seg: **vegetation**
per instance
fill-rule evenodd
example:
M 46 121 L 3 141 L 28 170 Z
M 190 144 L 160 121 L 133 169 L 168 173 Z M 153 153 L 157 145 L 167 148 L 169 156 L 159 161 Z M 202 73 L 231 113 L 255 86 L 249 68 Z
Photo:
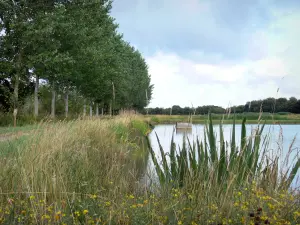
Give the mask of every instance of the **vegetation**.
M 144 117 L 123 115 L 108 120 L 92 119 L 77 120 L 71 122 L 43 123 L 29 136 L 24 137 L 19 141 L 14 140 L 5 150 L 0 148 L 0 184 L 0 223 L 11 224 L 207 224 L 300 224 L 299 193 L 288 187 L 299 164 L 285 176 L 281 176 L 281 166 L 275 161 L 266 165 L 256 159 L 258 155 L 263 156 L 268 140 L 261 136 L 262 126 L 257 131 L 253 138 L 249 138 L 243 130 L 241 144 L 235 143 L 234 131 L 230 143 L 219 142 L 213 135 L 212 120 L 207 124 L 206 140 L 195 143 L 187 142 L 178 152 L 172 141 L 170 155 L 155 156 L 151 150 L 153 162 L 157 161 L 156 168 L 163 176 L 158 183 L 156 177 L 150 177 L 151 182 L 147 183 L 148 149 L 144 138 L 150 131 Z
M 24 116 L 32 115 L 33 119 L 50 115 L 53 119 L 56 114 L 66 117 L 87 113 L 87 104 L 90 108 L 90 114 L 97 114 L 101 113 L 112 114 L 123 108 L 130 109 L 143 109 L 151 99 L 153 85 L 150 84 L 150 78 L 147 65 L 141 53 L 123 39 L 122 35 L 117 32 L 118 26 L 110 15 L 111 5 L 111 0 L 74 0 L 70 1 L 52 0 L 42 0 L 38 2 L 30 0 L 13 1 L 9 0 L 1 0 L 0 6 L 0 117 L 7 118 L 3 113 L 11 113 L 14 119 L 15 126 L 18 115 Z
M 241 124 L 244 118 L 246 118 L 248 124 L 257 124 L 261 120 L 265 121 L 268 124 L 300 124 L 300 114 L 281 114 L 275 113 L 277 114 L 265 113 L 253 113 L 249 113 L 235 114 L 211 114 L 212 120 L 214 124 L 219 124 L 221 120 L 223 124 L 232 124 L 233 119 L 235 116 L 236 123 Z M 145 116 L 150 120 L 152 124 L 173 124 L 177 122 L 191 122 L 195 124 L 205 124 L 208 118 L 208 115 L 149 115 Z
M 264 112 L 269 113 L 278 113 L 284 115 L 289 113 L 300 114 L 300 99 L 297 100 L 294 96 L 288 99 L 284 98 L 279 98 L 277 99 L 273 98 L 269 98 L 262 100 L 254 100 L 250 102 L 245 103 L 245 105 L 240 105 L 231 107 L 230 109 L 226 109 L 222 107 L 213 105 L 193 107 L 185 107 L 183 108 L 177 105 L 174 105 L 170 108 L 158 108 L 160 107 L 153 108 L 149 108 L 143 111 L 144 114 L 163 115 L 163 114 L 168 115 L 187 115 L 191 114 L 202 115 L 208 114 L 209 112 L 215 114 L 223 114 L 229 111 L 237 113 L 237 114 L 253 112 L 256 113 Z

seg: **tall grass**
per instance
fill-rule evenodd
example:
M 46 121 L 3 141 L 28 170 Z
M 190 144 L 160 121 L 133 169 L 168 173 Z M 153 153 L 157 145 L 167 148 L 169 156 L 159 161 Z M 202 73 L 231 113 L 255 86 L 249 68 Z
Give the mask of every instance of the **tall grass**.
M 121 117 L 113 120 L 78 120 L 71 122 L 62 122 L 43 124 L 43 128 L 32 134 L 30 139 L 26 141 L 26 144 L 20 145 L 15 150 L 15 154 L 10 157 L 4 158 L 0 158 L 1 171 L 0 172 L 0 193 L 42 193 L 47 194 L 48 201 L 53 201 L 66 197 L 68 193 L 81 193 L 79 194 L 95 193 L 107 188 L 113 183 L 115 188 L 121 189 L 125 192 L 133 188 L 132 184 L 137 180 L 138 169 L 132 159 L 136 152 L 141 152 L 140 147 L 142 134 L 147 128 L 146 124 L 137 126 L 132 118 Z M 136 137 L 132 137 L 137 133 L 141 134 Z

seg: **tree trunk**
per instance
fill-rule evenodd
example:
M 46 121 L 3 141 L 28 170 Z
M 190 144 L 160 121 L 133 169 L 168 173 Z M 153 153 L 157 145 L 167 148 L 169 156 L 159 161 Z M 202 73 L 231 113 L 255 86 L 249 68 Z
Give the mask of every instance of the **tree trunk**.
M 55 105 L 56 97 L 55 84 L 53 80 L 52 87 L 52 94 L 51 109 L 51 117 L 54 118 L 55 118 Z
M 102 106 L 102 110 L 101 108 L 102 111 L 101 114 L 103 117 L 104 113 L 104 110 Z
M 96 104 L 96 115 L 98 118 L 99 114 L 99 106 L 97 102 Z
M 86 114 L 86 100 L 84 100 L 84 104 L 83 115 L 85 118 Z
M 68 99 L 69 95 L 68 97 L 69 91 L 68 85 L 66 88 L 65 97 L 65 116 L 67 119 L 68 115 L 68 108 L 69 110 L 68 103 Z
M 19 85 L 19 75 L 18 73 L 15 75 L 14 88 L 13 102 L 14 104 L 13 117 L 14 127 L 16 127 L 17 123 L 18 105 L 18 101 Z
M 110 116 L 112 116 L 112 100 L 110 103 L 110 107 L 109 105 L 110 109 L 109 107 Z
M 90 103 L 90 116 L 91 118 L 93 114 L 92 103 Z
M 39 100 L 38 96 L 39 92 L 39 77 L 37 74 L 36 77 L 35 87 L 34 98 L 34 116 L 37 117 L 39 113 Z

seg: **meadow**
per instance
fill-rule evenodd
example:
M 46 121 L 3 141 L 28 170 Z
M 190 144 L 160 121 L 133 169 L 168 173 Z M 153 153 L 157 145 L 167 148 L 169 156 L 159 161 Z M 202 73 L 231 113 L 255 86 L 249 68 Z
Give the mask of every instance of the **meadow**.
M 275 161 L 258 161 L 258 156 L 263 158 L 264 150 L 268 143 L 260 138 L 261 126 L 253 137 L 249 139 L 243 128 L 241 134 L 233 134 L 231 143 L 218 145 L 212 129 L 213 117 L 206 121 L 207 129 L 206 138 L 195 143 L 185 142 L 178 148 L 172 141 L 170 145 L 171 154 L 166 155 L 161 147 L 161 156 L 155 155 L 147 136 L 151 130 L 149 125 L 153 122 L 152 118 L 135 115 L 123 115 L 110 119 L 83 119 L 71 121 L 52 122 L 43 122 L 37 125 L 22 128 L 24 132 L 30 132 L 30 134 L 6 140 L 0 142 L 0 224 L 194 224 L 300 224 L 300 194 L 298 189 L 293 189 L 289 186 L 300 165 L 299 159 L 286 174 Z M 155 163 L 156 177 L 146 177 L 151 183 L 145 183 L 145 172 L 150 159 Z M 235 143 L 235 135 L 242 135 L 241 143 Z M 15 132 L 19 129 L 3 130 L 1 134 Z

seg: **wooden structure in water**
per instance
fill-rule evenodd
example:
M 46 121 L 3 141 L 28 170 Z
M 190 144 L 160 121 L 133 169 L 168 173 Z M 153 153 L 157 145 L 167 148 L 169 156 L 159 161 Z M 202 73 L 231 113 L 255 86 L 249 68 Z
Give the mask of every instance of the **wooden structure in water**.
M 180 123 L 176 122 L 176 126 L 175 124 L 176 130 L 179 129 L 192 129 L 192 123 Z

